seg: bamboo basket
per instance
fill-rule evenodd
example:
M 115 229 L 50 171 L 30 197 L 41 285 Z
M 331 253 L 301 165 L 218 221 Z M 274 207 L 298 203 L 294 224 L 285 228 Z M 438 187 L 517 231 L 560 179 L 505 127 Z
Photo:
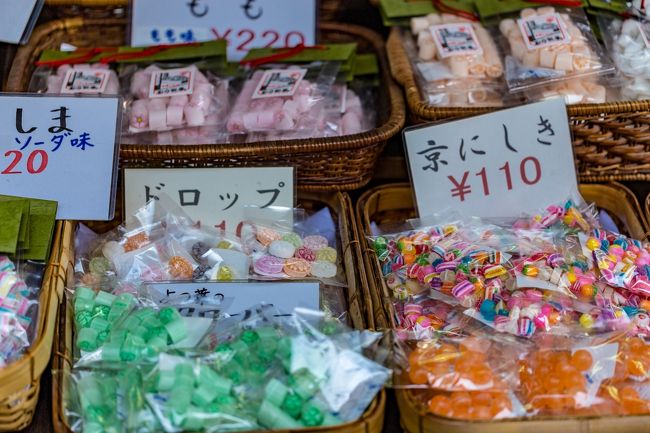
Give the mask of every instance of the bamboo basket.
M 23 429 L 31 423 L 38 402 L 41 376 L 50 361 L 56 319 L 59 305 L 63 298 L 66 271 L 71 254 L 72 238 L 72 225 L 68 222 L 59 222 L 56 226 L 50 259 L 45 271 L 39 299 L 39 307 L 37 337 L 21 359 L 0 370 L 0 432 L 13 432 Z
M 357 41 L 361 51 L 377 53 L 382 81 L 379 90 L 377 110 L 377 127 L 367 132 L 348 136 L 299 140 L 272 141 L 244 144 L 184 145 L 122 145 L 120 151 L 120 167 L 222 167 L 245 166 L 293 166 L 297 168 L 297 183 L 299 189 L 313 191 L 350 190 L 364 186 L 372 178 L 374 167 L 387 140 L 398 133 L 404 124 L 405 108 L 401 92 L 390 76 L 382 39 L 377 33 L 359 26 L 336 23 L 321 23 L 320 28 L 324 41 L 333 42 Z M 95 19 L 72 18 L 48 22 L 34 31 L 29 43 L 18 50 L 7 81 L 7 92 L 26 92 L 34 67 L 34 63 L 44 49 L 57 47 L 64 41 L 79 47 L 120 45 L 123 41 L 127 22 L 121 19 Z
M 46 0 L 46 5 L 57 17 L 62 18 L 76 16 L 99 18 L 121 17 L 126 15 L 129 5 L 129 0 Z M 319 19 L 325 21 L 330 21 L 336 19 L 338 13 L 342 8 L 342 0 L 320 0 L 319 7 Z
M 407 433 L 500 433 L 532 431 L 543 433 L 583 433 L 590 432 L 609 433 L 650 431 L 650 418 L 646 416 L 562 418 L 522 420 L 484 421 L 462 421 L 440 417 L 427 413 L 416 400 L 412 391 L 395 390 L 400 413 L 400 423 Z M 360 239 L 364 252 L 363 256 L 369 289 L 372 294 L 372 311 L 377 315 L 375 320 L 383 328 L 394 328 L 394 312 L 390 292 L 384 281 L 378 260 L 367 238 L 371 233 L 371 223 L 383 224 L 398 223 L 417 216 L 413 199 L 413 192 L 409 184 L 401 183 L 382 186 L 369 190 L 360 197 L 356 206 L 356 216 Z M 597 184 L 580 185 L 580 192 L 588 202 L 592 202 L 609 213 L 623 232 L 637 239 L 646 239 L 648 224 L 639 204 L 632 192 L 622 185 L 615 183 L 605 185 Z
M 351 199 L 346 193 L 303 193 L 299 194 L 298 201 L 301 207 L 310 210 L 317 210 L 325 207 L 329 208 L 338 224 L 339 239 L 348 287 L 347 297 L 348 311 L 351 322 L 356 329 L 365 329 L 365 323 L 363 310 L 365 301 L 359 291 L 360 281 L 356 271 L 359 267 L 356 262 L 356 255 L 352 249 L 359 244 L 355 239 L 357 235 Z M 71 433 L 70 426 L 66 423 L 64 403 L 62 398 L 66 384 L 64 377 L 70 371 L 73 351 L 73 319 L 72 310 L 64 301 L 59 314 L 59 320 L 55 336 L 56 345 L 52 364 L 53 374 L 52 381 L 53 423 L 55 433 Z M 386 399 L 385 391 L 382 391 L 369 407 L 361 418 L 354 422 L 334 427 L 302 429 L 295 432 L 303 433 L 378 433 L 382 432 Z M 73 276 L 71 272 L 68 276 L 69 287 L 73 286 Z
M 598 104 L 579 104 L 567 106 L 573 138 L 578 172 L 581 182 L 640 181 L 650 180 L 650 100 L 628 101 Z M 392 28 L 386 46 L 391 70 L 394 77 L 404 87 L 409 113 L 409 120 L 416 123 L 480 114 L 498 109 L 494 107 L 435 107 L 424 102 L 417 83 L 412 65 L 403 47 L 402 36 L 398 28 Z

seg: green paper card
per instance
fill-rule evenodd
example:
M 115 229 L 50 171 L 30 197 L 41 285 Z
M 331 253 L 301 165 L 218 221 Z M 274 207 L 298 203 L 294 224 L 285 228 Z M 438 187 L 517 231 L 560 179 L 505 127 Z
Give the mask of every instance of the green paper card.
M 56 215 L 58 205 L 57 202 L 44 200 L 30 199 L 31 204 L 30 208 L 29 235 L 30 241 L 29 248 L 22 251 L 20 256 L 25 259 L 44 261 L 48 258 L 51 246 L 52 238 L 54 231 Z
M 426 15 L 432 13 L 440 12 L 434 6 L 432 0 L 413 1 L 403 0 L 380 0 L 380 12 L 389 20 L 402 19 Z M 474 0 L 444 0 L 444 5 L 456 10 L 473 13 L 475 11 Z M 495 1 L 493 0 L 482 0 L 485 1 Z
M 493 0 L 478 0 L 476 3 L 476 8 L 482 20 L 495 17 L 500 15 L 509 14 L 520 11 L 527 8 L 535 8 L 547 5 L 544 1 L 534 2 L 523 0 L 501 0 L 497 1 Z M 580 7 L 587 7 L 587 0 L 581 0 L 582 6 Z
M 0 208 L 0 220 L 2 223 L 0 226 L 0 253 L 15 255 L 17 249 L 22 216 L 22 211 L 23 205 L 18 202 L 5 202 Z
M 626 12 L 627 8 L 626 1 L 622 0 L 590 0 L 588 1 L 590 8 L 612 12 L 616 14 L 620 14 Z
M 17 203 L 21 205 L 21 223 L 19 232 L 18 243 L 18 249 L 23 249 L 28 247 L 29 243 L 29 223 L 30 203 L 29 199 L 17 197 L 0 195 L 0 207 L 5 206 L 9 202 L 13 203 Z
M 354 76 L 375 75 L 379 73 L 379 69 L 377 55 L 370 53 L 368 54 L 361 54 L 357 55 L 356 61 L 354 69 Z

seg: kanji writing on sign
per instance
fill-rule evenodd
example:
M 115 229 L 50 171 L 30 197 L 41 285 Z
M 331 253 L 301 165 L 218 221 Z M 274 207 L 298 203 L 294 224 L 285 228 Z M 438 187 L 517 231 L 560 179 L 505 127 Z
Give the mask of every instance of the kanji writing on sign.
M 86 146 L 90 147 L 94 147 L 94 144 L 93 144 L 89 142 L 90 136 L 86 131 L 79 136 L 79 138 L 75 138 L 71 139 L 70 143 L 72 147 L 79 148 L 84 151 L 86 150 Z
M 180 204 L 182 206 L 198 206 L 201 192 L 197 189 L 186 189 L 178 191 Z
M 270 206 L 275 202 L 278 197 L 280 192 L 280 188 L 283 188 L 285 185 L 285 183 L 281 181 L 278 185 L 279 188 L 271 189 L 261 190 L 257 190 L 258 193 L 263 195 L 272 194 L 272 198 L 265 204 L 259 207 L 263 209 L 266 208 Z
M 222 210 L 224 211 L 229 209 L 234 206 L 237 201 L 239 197 L 239 195 L 235 193 L 233 197 L 231 197 L 230 193 L 228 193 L 224 196 L 225 195 L 219 195 L 220 201 L 225 202 L 229 200 L 233 200 L 223 209 Z
M 417 153 L 420 155 L 424 155 L 426 159 L 430 162 L 430 164 L 422 167 L 422 170 L 431 170 L 437 172 L 439 168 L 439 164 L 449 165 L 447 161 L 441 159 L 441 150 L 447 150 L 449 146 L 440 145 L 436 145 L 436 142 L 432 140 L 428 140 L 428 145 L 429 147 Z
M 178 41 L 185 43 L 196 42 L 197 40 L 192 30 L 183 31 L 179 32 L 178 37 L 176 35 L 176 30 L 169 28 L 164 32 L 165 41 L 161 36 L 161 31 L 157 29 L 153 29 L 150 34 L 152 42 L 160 43 L 165 42 L 170 43 L 174 43 Z
M 555 133 L 549 120 L 544 118 L 540 114 L 540 122 L 536 125 L 542 129 L 538 129 L 538 135 L 545 133 L 547 133 L 547 137 L 555 136 Z M 545 141 L 537 137 L 537 140 L 540 144 L 549 145 L 553 144 L 549 141 Z
M 254 20 L 258 19 L 262 16 L 263 10 L 260 6 L 254 6 L 255 0 L 245 0 L 245 4 L 241 6 L 247 18 Z
M 461 141 L 460 149 L 459 153 L 462 161 L 465 161 L 466 156 L 466 152 L 464 150 L 465 142 L 464 137 Z M 481 150 L 475 150 L 474 148 L 470 148 L 471 152 L 477 155 L 485 155 L 486 153 L 485 151 Z M 471 141 L 475 141 L 480 137 L 477 135 L 473 137 L 472 137 Z
M 200 4 L 202 0 L 192 0 L 187 3 L 193 16 L 200 18 L 206 16 L 209 10 L 207 5 L 204 5 Z

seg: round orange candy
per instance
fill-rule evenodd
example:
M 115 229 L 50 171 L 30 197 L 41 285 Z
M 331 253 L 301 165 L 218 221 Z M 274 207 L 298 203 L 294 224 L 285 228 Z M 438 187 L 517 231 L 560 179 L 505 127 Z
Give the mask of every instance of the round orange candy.
M 472 381 L 475 385 L 483 385 L 487 384 L 492 381 L 493 377 L 492 372 L 488 366 L 484 365 L 477 365 L 476 368 L 468 373 L 468 379 Z
M 579 371 L 583 372 L 588 370 L 592 367 L 593 360 L 592 356 L 590 352 L 586 350 L 576 350 L 571 357 L 570 363 Z
M 438 395 L 433 397 L 428 404 L 429 410 L 433 413 L 437 415 L 444 416 L 451 416 L 452 411 L 452 407 L 450 401 L 447 397 L 442 395 Z
M 637 391 L 637 390 L 632 387 L 628 386 L 623 388 L 619 391 L 619 395 L 622 400 L 631 399 L 639 399 L 639 395 Z
M 428 383 L 428 372 L 422 368 L 416 367 L 409 370 L 409 378 L 413 384 L 420 385 Z
M 132 236 L 127 237 L 125 242 L 123 246 L 125 252 L 133 251 L 138 249 L 142 246 L 149 242 L 149 238 L 143 231 Z
M 492 418 L 492 412 L 490 407 L 484 406 L 474 406 L 470 408 L 469 414 L 469 418 L 472 419 L 483 420 L 487 420 Z
M 626 367 L 630 376 L 646 376 L 647 372 L 644 365 L 642 361 L 636 357 L 633 356 L 627 360 Z
M 190 262 L 184 258 L 180 256 L 174 256 L 168 261 L 169 269 L 168 267 L 170 276 L 174 279 L 181 280 L 188 280 L 192 279 L 193 275 L 193 270 L 192 266 Z

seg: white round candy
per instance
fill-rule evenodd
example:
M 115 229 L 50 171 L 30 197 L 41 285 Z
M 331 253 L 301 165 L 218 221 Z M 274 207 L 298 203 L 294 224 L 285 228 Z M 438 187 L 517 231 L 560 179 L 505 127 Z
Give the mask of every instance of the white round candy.
M 311 272 L 312 276 L 319 278 L 332 278 L 336 276 L 337 272 L 337 266 L 332 263 L 324 261 L 314 261 L 311 266 Z
M 293 257 L 295 251 L 295 247 L 290 243 L 286 241 L 281 240 L 277 240 L 270 243 L 269 249 L 269 253 L 274 256 L 287 259 Z

